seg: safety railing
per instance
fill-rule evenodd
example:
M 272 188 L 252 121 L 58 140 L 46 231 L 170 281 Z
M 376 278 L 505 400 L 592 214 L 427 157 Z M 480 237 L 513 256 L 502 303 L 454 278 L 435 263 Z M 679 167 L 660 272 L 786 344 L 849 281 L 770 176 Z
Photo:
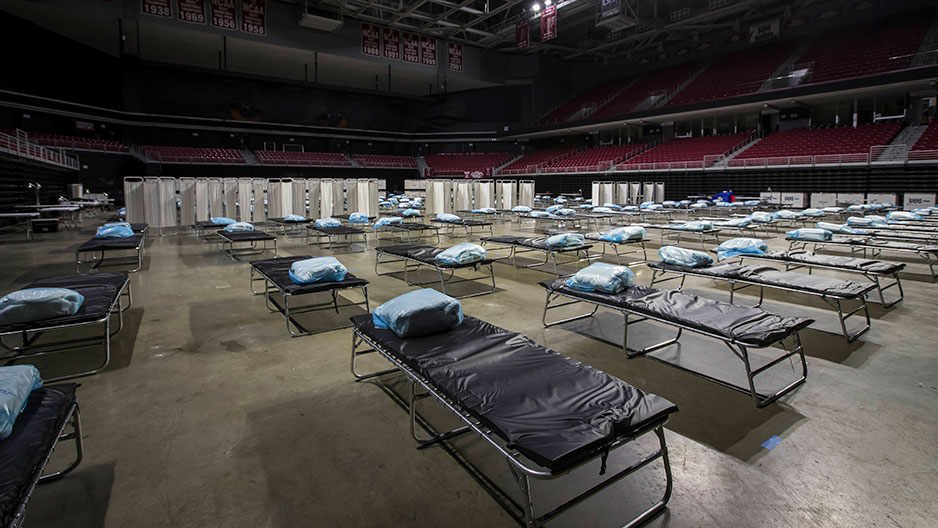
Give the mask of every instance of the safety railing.
M 44 147 L 30 141 L 27 133 L 21 130 L 16 130 L 14 135 L 0 133 L 0 152 L 17 157 L 73 170 L 79 170 L 79 162 L 77 156 L 63 151 L 57 148 Z

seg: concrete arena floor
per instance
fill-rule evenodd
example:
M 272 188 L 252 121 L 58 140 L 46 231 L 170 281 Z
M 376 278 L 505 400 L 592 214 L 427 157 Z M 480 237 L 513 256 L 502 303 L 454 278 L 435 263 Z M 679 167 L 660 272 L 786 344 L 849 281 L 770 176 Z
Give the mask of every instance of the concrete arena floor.
M 350 329 L 291 339 L 279 314 L 269 314 L 262 298 L 250 295 L 248 263 L 235 263 L 192 235 L 158 236 L 149 240 L 144 268 L 132 277 L 134 305 L 113 345 L 113 360 L 105 372 L 78 380 L 86 451 L 84 463 L 65 479 L 38 487 L 27 510 L 26 527 L 95 527 L 517 526 L 511 516 L 441 447 L 418 451 L 410 438 L 406 413 L 373 383 L 354 383 L 349 372 Z M 462 301 L 466 313 L 526 334 L 542 344 L 676 402 L 680 408 L 667 427 L 675 485 L 668 512 L 648 524 L 655 527 L 917 527 L 934 526 L 938 513 L 938 346 L 936 331 L 938 285 L 914 262 L 904 276 L 906 300 L 888 311 L 872 304 L 873 330 L 851 345 L 840 338 L 834 313 L 816 299 L 776 292 L 767 293 L 766 309 L 788 315 L 806 315 L 819 321 L 803 335 L 809 366 L 808 382 L 777 403 L 758 410 L 749 397 L 647 358 L 625 359 L 617 347 L 590 337 L 591 327 L 541 327 L 544 271 L 518 270 L 499 262 L 495 268 L 499 292 Z M 37 235 L 35 242 L 23 242 L 20 232 L 0 236 L 0 292 L 10 291 L 38 277 L 74 273 L 73 249 L 90 237 L 102 218 L 85 220 L 79 230 Z M 654 501 L 661 478 L 658 467 L 625 492 L 607 492 L 557 520 L 556 526 L 603 526 L 643 497 Z M 409 290 L 401 279 L 374 275 L 374 251 L 339 255 L 348 268 L 370 282 L 372 307 Z M 718 341 L 687 335 L 682 350 L 706 359 L 726 350 Z M 37 361 L 47 375 L 96 360 L 89 354 Z M 726 283 L 689 279 L 686 288 L 726 300 Z M 281 255 L 327 254 L 296 239 L 280 238 Z M 343 323 L 345 315 L 314 317 L 310 325 Z M 783 440 L 771 451 L 760 445 L 775 434 Z M 53 458 L 53 466 L 72 452 L 65 443 Z M 638 265 L 638 283 L 648 284 L 650 271 Z M 496 234 L 512 232 L 507 224 L 496 226 Z M 774 239 L 772 249 L 782 248 L 785 242 Z

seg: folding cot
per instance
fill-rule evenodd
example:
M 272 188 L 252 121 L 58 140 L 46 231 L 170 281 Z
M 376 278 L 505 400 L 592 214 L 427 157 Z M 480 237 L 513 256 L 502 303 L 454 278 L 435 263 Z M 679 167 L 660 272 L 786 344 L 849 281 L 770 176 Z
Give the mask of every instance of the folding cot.
M 436 281 L 418 283 L 408 280 L 408 273 L 424 266 L 434 269 L 439 273 L 439 281 L 441 292 L 446 293 L 446 285 L 478 281 L 487 278 L 485 274 L 479 277 L 455 279 L 455 271 L 470 269 L 477 271 L 481 268 L 488 268 L 488 276 L 491 280 L 492 286 L 491 290 L 459 296 L 462 298 L 472 297 L 492 293 L 496 290 L 493 266 L 494 259 L 487 258 L 476 262 L 460 264 L 442 262 L 434 258 L 447 249 L 422 245 L 408 245 L 384 246 L 376 247 L 375 273 L 380 276 L 390 274 L 395 272 L 379 272 L 379 265 L 392 263 L 403 262 L 404 281 L 409 285 L 422 286 L 436 283 Z M 384 255 L 392 256 L 392 260 L 381 260 Z
M 217 242 L 218 238 L 218 233 L 227 226 L 224 224 L 216 224 L 211 221 L 196 221 L 192 226 L 197 237 L 204 242 Z
M 332 215 L 331 217 L 345 222 L 345 223 L 349 223 L 350 218 L 351 214 L 340 214 L 336 215 Z M 372 216 L 367 217 L 369 224 L 373 222 L 378 217 Z M 360 225 L 366 225 L 364 224 L 357 224 Z
M 0 467 L 0 526 L 7 528 L 17 528 L 23 525 L 28 503 L 37 485 L 59 479 L 76 468 L 82 460 L 83 454 L 79 407 L 76 394 L 77 384 L 70 383 L 43 386 L 31 392 L 25 407 L 15 421 L 11 434 L 0 443 L 0 459 L 3 463 Z M 59 442 L 75 441 L 75 458 L 67 467 L 53 473 L 43 474 Z
M 897 241 L 876 240 L 861 237 L 842 239 L 836 239 L 820 242 L 806 241 L 785 237 L 790 243 L 790 249 L 807 249 L 807 245 L 812 245 L 814 253 L 828 246 L 848 248 L 853 256 L 858 253 L 865 258 L 869 257 L 878 258 L 884 250 L 899 253 L 913 253 L 924 261 L 929 267 L 930 273 L 933 278 L 938 278 L 935 266 L 938 262 L 938 245 L 928 244 L 929 245 Z
M 675 361 L 662 361 L 728 387 L 750 394 L 758 407 L 764 407 L 806 381 L 807 369 L 806 360 L 798 332 L 813 323 L 812 319 L 783 317 L 754 307 L 743 307 L 674 290 L 659 290 L 651 287 L 633 286 L 617 294 L 584 291 L 569 287 L 561 277 L 540 283 L 547 291 L 542 320 L 545 328 L 594 316 L 600 307 L 620 312 L 624 317 L 622 349 L 630 359 L 678 343 L 684 329 L 720 340 L 744 363 L 748 384 L 742 387 L 688 368 Z M 755 377 L 792 356 L 800 357 L 802 372 L 799 378 L 774 392 L 764 393 L 757 390 Z M 678 331 L 674 338 L 637 350 L 628 348 L 628 325 L 645 321 L 651 321 L 677 327 Z M 596 305 L 591 312 L 551 322 L 547 321 L 548 311 L 578 303 Z M 785 353 L 756 368 L 751 367 L 749 348 L 767 349 L 777 344 L 781 345 Z M 786 341 L 793 343 L 790 351 L 786 345 Z M 568 299 L 559 303 L 554 302 L 561 298 Z M 630 321 L 630 316 L 638 317 Z
M 251 290 L 254 295 L 264 295 L 269 310 L 283 315 L 288 332 L 294 337 L 316 334 L 337 329 L 333 328 L 318 330 L 309 330 L 294 318 L 298 315 L 323 310 L 334 310 L 337 314 L 340 308 L 356 306 L 363 306 L 366 311 L 370 311 L 367 291 L 368 281 L 347 272 L 345 280 L 304 284 L 295 283 L 289 276 L 289 272 L 294 262 L 311 258 L 311 256 L 303 256 L 281 257 L 252 261 L 250 274 L 251 282 Z M 291 306 L 291 299 L 298 296 L 318 293 L 330 293 L 332 298 L 331 302 L 314 303 L 300 306 Z M 339 305 L 339 291 L 360 289 L 363 300 L 359 302 L 349 302 Z M 255 282 L 264 282 L 263 291 L 255 290 Z M 280 302 L 276 297 L 277 293 L 281 298 Z
M 218 232 L 219 239 L 218 244 L 218 248 L 232 259 L 232 261 L 238 261 L 238 256 L 255 255 L 264 253 L 270 250 L 268 243 L 272 241 L 273 247 L 273 253 L 276 258 L 278 251 L 277 237 L 261 230 L 245 231 L 228 231 L 222 230 Z M 262 247 L 258 248 L 259 241 L 263 243 Z
M 470 237 L 475 229 L 484 232 L 486 229 L 490 235 L 494 235 L 493 230 L 493 223 L 488 221 L 469 219 L 449 220 L 442 220 L 435 218 L 430 221 L 447 227 L 446 234 L 450 236 L 455 236 L 456 229 L 461 228 L 465 230 L 465 237 Z
M 302 228 L 312 222 L 313 220 L 306 218 L 296 220 L 288 219 L 281 217 L 275 217 L 273 218 L 268 218 L 268 221 L 273 223 L 278 230 L 285 236 L 296 235 L 302 234 Z
M 647 258 L 645 243 L 649 241 L 647 238 L 633 239 L 618 242 L 602 239 L 602 233 L 596 232 L 584 233 L 584 238 L 589 241 L 599 243 L 603 245 L 603 249 L 602 253 L 589 255 L 591 259 L 599 259 L 605 256 L 607 246 L 614 252 L 616 264 L 622 265 L 621 257 L 637 253 L 641 251 L 642 256 L 641 260 L 634 260 L 623 264 L 629 266 L 646 262 Z M 641 249 L 632 249 L 628 251 L 620 251 L 620 248 L 625 247 L 634 246 L 636 245 Z
M 881 304 L 888 308 L 903 300 L 904 294 L 899 276 L 899 272 L 905 268 L 905 264 L 843 256 L 825 255 L 819 255 L 803 250 L 792 250 L 788 251 L 771 251 L 762 255 L 748 254 L 741 254 L 732 258 L 738 258 L 740 262 L 745 259 L 756 259 L 784 263 L 786 271 L 803 268 L 808 268 L 809 275 L 814 268 L 861 274 L 874 284 Z M 892 288 L 898 288 L 898 297 L 890 302 L 885 301 L 885 291 Z M 880 280 L 892 277 L 892 282 L 885 285 Z
M 406 243 L 410 243 L 415 239 L 424 238 L 428 236 L 436 238 L 436 244 L 440 243 L 439 226 L 432 225 L 415 222 L 403 222 L 399 224 L 389 224 L 378 227 L 375 231 L 377 240 L 381 240 L 381 233 L 398 233 L 401 241 Z
M 409 412 L 411 433 L 421 448 L 471 431 L 506 460 L 523 497 L 520 504 L 508 498 L 523 515 L 525 527 L 538 527 L 660 458 L 665 472 L 663 497 L 625 525 L 634 528 L 663 511 L 671 494 L 672 480 L 663 426 L 677 407 L 665 399 L 643 392 L 610 375 L 566 357 L 537 344 L 525 336 L 470 317 L 446 333 L 416 338 L 398 338 L 391 330 L 375 328 L 371 315 L 353 316 L 351 371 L 360 380 L 400 371 L 410 383 L 410 399 L 404 402 Z M 537 512 L 530 479 L 553 480 L 588 465 L 593 469 L 599 460 L 601 480 L 545 514 Z M 658 437 L 658 449 L 618 471 L 606 472 L 608 455 L 617 456 L 616 449 L 652 432 Z M 417 401 L 432 396 L 465 425 L 439 434 L 416 409 Z M 376 352 L 392 364 L 392 368 L 363 375 L 355 370 L 356 357 Z M 431 436 L 422 440 L 416 433 L 418 419 Z
M 874 284 L 866 285 L 848 281 L 778 270 L 767 266 L 743 266 L 725 263 L 696 268 L 659 262 L 646 264 L 653 270 L 651 285 L 677 278 L 678 277 L 660 278 L 670 274 L 679 275 L 681 282 L 678 290 L 683 287 L 686 277 L 693 276 L 730 282 L 730 304 L 733 303 L 735 292 L 751 286 L 759 286 L 759 301 L 755 306 L 761 306 L 764 299 L 764 288 L 770 288 L 820 297 L 824 301 L 836 309 L 843 336 L 848 342 L 852 342 L 869 330 L 871 321 L 866 301 L 867 294 L 875 288 Z M 846 324 L 847 319 L 862 311 L 866 324 L 851 334 L 848 330 Z M 854 301 L 860 303 L 858 307 L 846 313 L 842 304 L 847 301 Z
M 344 238 L 345 242 L 340 245 L 343 247 L 348 247 L 357 242 L 354 238 L 361 237 L 362 251 L 367 250 L 367 233 L 363 230 L 355 227 L 347 226 L 324 226 L 320 227 L 313 224 L 306 226 L 306 243 L 321 246 L 325 242 L 330 251 L 339 245 L 339 240 Z
M 128 272 L 89 274 L 40 279 L 33 282 L 26 288 L 52 287 L 73 289 L 83 295 L 84 300 L 75 315 L 58 317 L 30 323 L 0 326 L 0 346 L 6 353 L 0 360 L 9 365 L 25 358 L 103 345 L 104 358 L 101 364 L 92 370 L 45 379 L 46 383 L 95 374 L 107 366 L 110 359 L 110 338 L 122 329 L 123 313 L 131 306 L 132 298 Z M 42 336 L 61 330 L 82 327 L 92 327 L 102 326 L 102 334 L 76 338 L 64 338 L 56 341 L 46 340 L 38 342 Z M 117 329 L 111 329 L 111 317 L 117 315 Z M 11 340 L 18 336 L 19 344 L 7 343 Z
M 78 247 L 75 251 L 76 269 L 79 274 L 82 270 L 82 264 L 90 264 L 89 271 L 94 272 L 107 261 L 108 265 L 130 264 L 134 267 L 129 272 L 136 272 L 141 268 L 143 258 L 144 234 L 134 234 L 133 236 L 124 238 L 92 238 Z M 126 253 L 120 256 L 104 258 L 106 254 Z M 129 256 L 126 252 L 132 252 Z
M 680 244 L 682 236 L 696 238 L 701 247 L 705 247 L 705 242 L 714 242 L 719 243 L 719 239 L 718 235 L 721 229 L 715 227 L 695 230 L 684 229 L 676 226 L 660 224 L 639 223 L 631 225 L 639 226 L 649 230 L 658 230 L 660 233 L 660 241 L 663 246 L 666 238 Z
M 457 210 L 455 213 L 462 218 L 478 220 L 503 220 L 503 211 L 485 212 L 469 210 Z
M 492 248 L 496 250 L 508 248 L 510 252 L 507 256 L 494 259 L 499 260 L 511 259 L 512 265 L 517 268 L 530 268 L 544 266 L 553 261 L 554 274 L 560 276 L 557 259 L 557 255 L 566 255 L 573 254 L 576 259 L 571 262 L 575 264 L 584 261 L 589 262 L 591 257 L 589 251 L 592 247 L 591 244 L 563 247 L 550 247 L 546 242 L 549 237 L 544 236 L 538 237 L 507 236 L 481 237 L 482 246 L 488 243 L 501 244 L 505 247 Z M 521 266 L 517 264 L 516 258 L 518 253 L 529 253 L 532 252 L 544 252 L 544 261 Z

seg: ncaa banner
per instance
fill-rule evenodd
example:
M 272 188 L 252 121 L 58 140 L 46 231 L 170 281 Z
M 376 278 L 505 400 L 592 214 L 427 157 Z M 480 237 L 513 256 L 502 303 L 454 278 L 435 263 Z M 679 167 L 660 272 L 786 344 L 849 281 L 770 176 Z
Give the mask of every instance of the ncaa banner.
M 420 36 L 421 52 L 421 64 L 426 66 L 437 67 L 437 42 L 435 38 L 424 36 Z
M 211 25 L 216 28 L 236 31 L 238 29 L 237 18 L 237 13 L 235 0 L 211 0 Z
M 266 29 L 266 12 L 267 0 L 242 0 L 241 31 L 243 32 L 255 35 L 264 36 L 267 34 Z
M 171 0 L 142 0 L 141 11 L 144 14 L 168 18 L 172 17 L 172 13 Z
M 516 49 L 526 49 L 530 47 L 530 26 L 527 20 L 520 20 L 516 25 Z
M 190 23 L 201 24 L 206 24 L 205 5 L 205 0 L 178 0 L 177 18 L 181 21 Z
M 420 49 L 419 36 L 411 33 L 403 32 L 402 34 L 403 48 L 403 58 L 404 62 L 415 63 L 420 63 Z
M 396 60 L 401 60 L 401 53 L 400 49 L 401 39 L 400 31 L 395 29 L 385 28 L 383 30 L 383 54 L 385 58 Z
M 361 50 L 362 54 L 370 56 L 379 57 L 381 56 L 380 28 L 378 26 L 362 22 L 361 25 L 361 31 L 362 45 Z
M 541 40 L 542 42 L 557 38 L 557 16 L 556 5 L 548 6 L 543 10 L 541 18 Z
M 449 70 L 459 72 L 463 72 L 463 49 L 462 44 L 450 42 L 448 44 L 448 60 Z

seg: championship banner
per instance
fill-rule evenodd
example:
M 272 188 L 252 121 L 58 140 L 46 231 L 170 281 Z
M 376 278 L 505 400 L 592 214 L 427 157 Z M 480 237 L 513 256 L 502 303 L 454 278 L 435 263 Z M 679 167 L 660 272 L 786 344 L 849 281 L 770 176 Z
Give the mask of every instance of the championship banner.
M 435 38 L 424 36 L 420 36 L 421 54 L 421 64 L 426 66 L 437 67 L 437 42 Z
M 774 19 L 763 23 L 749 26 L 749 43 L 755 43 L 780 37 L 780 19 Z
M 448 60 L 449 70 L 459 72 L 463 72 L 463 49 L 462 44 L 450 42 L 448 44 Z
M 405 32 L 402 33 L 403 49 L 403 59 L 405 62 L 416 63 L 420 63 L 420 47 L 419 36 L 415 34 Z
M 383 54 L 385 58 L 397 60 L 401 60 L 401 55 L 400 46 L 401 42 L 400 31 L 395 29 L 385 28 L 383 30 Z
M 141 10 L 143 14 L 164 17 L 172 17 L 171 0 L 142 0 L 142 5 Z
M 235 0 L 211 0 L 211 25 L 216 28 L 231 30 L 238 30 Z
M 178 0 L 177 18 L 181 21 L 198 24 L 206 24 L 205 5 L 205 0 Z
M 605 19 L 610 18 L 617 16 L 621 13 L 621 7 L 620 0 L 602 0 L 601 19 Z
M 266 35 L 266 10 L 267 0 L 242 0 L 241 31 L 250 34 L 263 36 Z
M 361 31 L 362 45 L 361 50 L 362 54 L 370 56 L 379 57 L 381 56 L 380 44 L 380 29 L 378 26 L 366 23 L 361 23 Z
M 526 49 L 530 47 L 530 27 L 527 20 L 520 20 L 516 25 L 516 49 Z
M 541 40 L 542 42 L 557 38 L 557 15 L 556 6 L 554 5 L 547 7 L 543 10 L 541 18 Z

